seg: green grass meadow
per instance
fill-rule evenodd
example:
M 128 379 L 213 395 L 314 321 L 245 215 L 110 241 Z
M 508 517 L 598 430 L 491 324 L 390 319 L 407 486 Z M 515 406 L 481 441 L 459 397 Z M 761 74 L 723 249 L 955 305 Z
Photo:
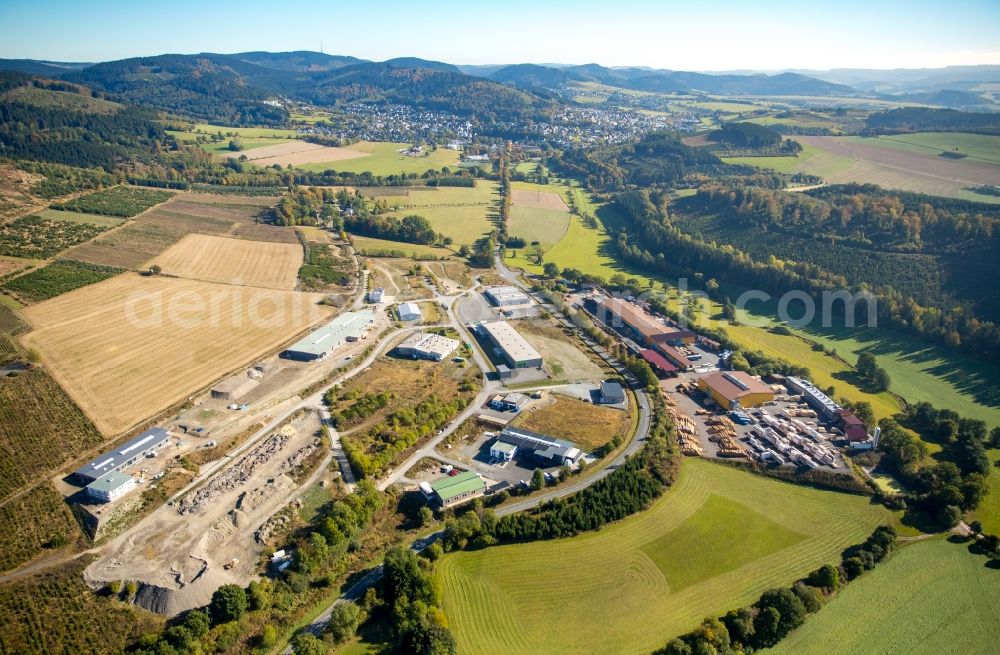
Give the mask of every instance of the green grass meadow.
M 216 134 L 220 132 L 224 135 L 235 134 L 242 138 L 292 139 L 297 138 L 297 134 L 296 130 L 265 127 L 232 127 L 218 126 L 206 124 L 196 124 L 192 132 L 199 133 L 203 133 L 207 135 Z
M 988 568 L 986 558 L 968 553 L 967 547 L 940 538 L 907 545 L 864 576 L 853 582 L 817 614 L 767 653 L 775 655 L 864 655 L 875 653 L 906 653 L 912 655 L 939 655 L 945 653 L 961 653 L 965 655 L 987 655 L 996 652 L 1000 637 L 1000 570 Z
M 471 245 L 494 228 L 489 217 L 495 214 L 498 195 L 496 182 L 478 180 L 475 187 L 419 187 L 410 189 L 407 195 L 391 196 L 379 196 L 378 200 L 383 200 L 391 206 L 400 206 L 391 215 L 402 217 L 413 214 L 427 218 L 434 230 L 452 238 L 455 245 L 466 244 Z
M 989 486 L 989 492 L 969 520 L 978 520 L 982 522 L 985 532 L 992 534 L 1000 534 L 1000 466 L 993 465 L 990 469 L 988 480 Z M 1000 461 L 1000 449 L 994 449 L 987 452 L 991 464 Z
M 781 173 L 791 174 L 799 172 L 826 177 L 845 171 L 854 165 L 854 160 L 850 158 L 824 151 L 808 144 L 800 142 L 803 148 L 797 156 L 771 157 L 728 157 L 723 159 L 726 163 L 745 165 L 774 170 Z
M 524 207 L 515 205 L 511 207 L 508 230 L 509 235 L 522 238 L 529 243 L 536 241 L 545 248 L 560 241 L 566 236 L 570 221 L 570 215 L 564 211 L 542 208 Z
M 437 258 L 452 256 L 454 254 L 450 249 L 426 245 L 416 244 L 352 235 L 351 239 L 356 250 L 360 252 L 367 251 L 385 251 L 389 250 L 402 252 L 407 257 L 414 257 L 431 256 Z
M 667 640 L 695 627 L 702 619 L 753 602 L 764 589 L 788 584 L 824 563 L 837 561 L 844 546 L 863 540 L 876 525 L 895 522 L 893 515 L 867 498 L 791 485 L 700 460 L 685 460 L 678 483 L 650 509 L 598 532 L 572 538 L 453 553 L 439 561 L 437 575 L 443 591 L 443 606 L 462 653 L 645 653 L 664 645 Z

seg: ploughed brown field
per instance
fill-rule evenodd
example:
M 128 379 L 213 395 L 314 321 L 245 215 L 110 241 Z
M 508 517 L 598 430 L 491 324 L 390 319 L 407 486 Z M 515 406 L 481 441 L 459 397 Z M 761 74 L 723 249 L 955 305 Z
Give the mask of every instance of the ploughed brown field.
M 796 136 L 795 139 L 829 153 L 853 159 L 854 163 L 845 170 L 824 176 L 828 183 L 874 183 L 885 187 L 955 197 L 964 187 L 1000 184 L 1000 167 L 986 162 L 963 159 L 955 159 L 892 148 L 835 137 L 809 136 Z
M 569 208 L 560 194 L 552 192 L 538 192 L 520 189 L 513 189 L 511 198 L 514 205 L 528 208 L 549 209 L 568 212 Z
M 233 158 L 245 155 L 248 161 L 261 166 L 270 166 L 276 164 L 283 166 L 338 161 L 370 156 L 371 154 L 349 148 L 331 147 L 298 140 L 292 140 L 284 143 L 256 148 L 240 153 L 234 153 L 226 157 Z

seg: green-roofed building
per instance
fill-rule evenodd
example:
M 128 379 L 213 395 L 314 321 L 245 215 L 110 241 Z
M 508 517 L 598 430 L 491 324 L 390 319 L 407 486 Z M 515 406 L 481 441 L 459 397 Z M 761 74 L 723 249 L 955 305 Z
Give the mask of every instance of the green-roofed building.
M 443 507 L 451 507 L 481 496 L 485 493 L 486 484 L 475 471 L 466 471 L 456 475 L 445 477 L 432 483 L 430 487 L 433 495 Z

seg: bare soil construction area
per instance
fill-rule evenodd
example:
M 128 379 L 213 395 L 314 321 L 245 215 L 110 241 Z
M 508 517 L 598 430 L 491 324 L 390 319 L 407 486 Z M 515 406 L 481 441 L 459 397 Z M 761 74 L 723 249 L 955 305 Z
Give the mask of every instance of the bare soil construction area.
M 570 381 L 585 381 L 598 382 L 604 379 L 604 372 L 588 355 L 575 346 L 553 321 L 546 319 L 529 319 L 515 322 L 514 326 L 522 335 L 542 356 L 545 361 L 544 368 L 555 378 Z
M 242 153 L 234 153 L 226 157 L 235 158 L 245 154 L 248 161 L 261 166 L 270 166 L 274 164 L 283 166 L 347 160 L 369 156 L 371 154 L 348 148 L 344 148 L 325 146 L 304 141 L 294 140 L 283 143 L 256 148 Z
M 298 486 L 291 476 L 297 467 L 321 447 L 318 437 L 320 425 L 317 414 L 309 413 L 285 427 L 263 438 L 172 506 L 163 506 L 138 526 L 111 542 L 109 552 L 86 569 L 85 578 L 94 587 L 114 580 L 136 580 L 141 584 L 135 601 L 147 609 L 161 614 L 174 615 L 191 608 L 208 604 L 214 591 L 223 583 L 244 586 L 258 574 L 260 553 L 265 550 L 275 514 L 290 502 Z
M 541 192 L 519 189 L 513 189 L 511 198 L 514 205 L 527 208 L 548 209 L 569 212 L 569 208 L 560 194 L 552 192 Z
M 186 398 L 226 373 L 248 364 L 296 336 L 329 315 L 329 309 L 318 305 L 321 295 L 219 284 L 181 279 L 124 274 L 35 305 L 24 311 L 34 330 L 22 338 L 26 347 L 36 349 L 49 370 L 105 435 L 117 434 Z
M 299 245 L 287 243 L 270 243 L 263 241 L 250 241 L 197 234 L 190 234 L 154 260 L 164 274 L 202 281 L 290 290 L 295 288 L 297 281 L 297 273 L 303 262 L 303 250 Z
M 1000 184 L 1000 167 L 985 162 L 949 158 L 869 144 L 837 137 L 807 136 L 796 136 L 797 140 L 829 153 L 854 159 L 854 164 L 845 170 L 825 176 L 828 183 L 874 183 L 886 187 L 945 196 L 956 197 L 964 187 L 988 184 Z

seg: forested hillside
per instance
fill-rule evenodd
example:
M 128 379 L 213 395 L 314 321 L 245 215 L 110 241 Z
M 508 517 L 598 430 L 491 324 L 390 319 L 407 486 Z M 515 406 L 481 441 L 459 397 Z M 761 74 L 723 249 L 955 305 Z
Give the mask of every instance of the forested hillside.
M 64 74 L 61 78 L 90 86 L 126 103 L 148 106 L 206 122 L 228 125 L 279 125 L 287 122 L 287 111 L 264 101 L 284 97 L 330 107 L 349 102 L 396 103 L 472 117 L 484 125 L 502 119 L 544 117 L 552 102 L 537 95 L 488 80 L 462 74 L 452 66 L 410 58 L 378 63 L 312 53 L 272 53 L 165 55 L 107 62 Z
M 153 111 L 144 108 L 114 105 L 94 98 L 88 89 L 59 83 L 48 83 L 20 73 L 0 72 L 0 140 L 8 157 L 19 159 L 58 163 L 90 168 L 99 167 L 110 171 L 123 160 L 150 152 L 156 142 L 165 140 L 166 136 Z
M 745 173 L 752 174 L 753 169 L 725 164 L 717 157 L 708 151 L 687 146 L 668 133 L 661 132 L 647 135 L 637 142 L 623 145 L 569 150 L 555 160 L 555 164 L 572 176 L 584 180 L 592 188 L 602 190 L 620 190 L 630 186 L 676 185 L 691 176 L 700 175 Z
M 91 86 L 128 103 L 148 106 L 208 122 L 233 125 L 273 125 L 286 123 L 287 114 L 284 110 L 263 103 L 272 93 L 248 82 L 250 78 L 262 79 L 280 76 L 280 72 L 267 69 L 232 57 L 219 55 L 162 55 L 102 63 L 62 76 L 67 80 Z
M 1000 112 L 988 113 L 978 113 L 961 111 L 953 109 L 941 109 L 910 107 L 904 107 L 870 115 L 866 121 L 868 129 L 875 133 L 891 133 L 933 131 L 951 131 L 993 134 L 1000 134 Z
M 692 198 L 668 207 L 665 194 L 645 190 L 620 193 L 615 196 L 616 205 L 628 219 L 629 229 L 618 236 L 616 247 L 624 259 L 648 269 L 674 275 L 688 275 L 695 270 L 707 277 L 779 294 L 795 288 L 817 296 L 825 290 L 870 288 L 876 295 L 879 324 L 905 330 L 995 362 L 1000 356 L 1000 328 L 976 315 L 971 300 L 988 297 L 981 294 L 972 297 L 972 286 L 997 277 L 997 266 L 991 255 L 996 246 L 984 245 L 978 258 L 971 254 L 936 261 L 934 255 L 921 255 L 910 262 L 901 262 L 895 257 L 878 257 L 878 250 L 841 246 L 839 251 L 827 248 L 837 241 L 809 238 L 783 232 L 778 224 L 770 231 L 768 224 L 740 226 L 741 212 L 752 214 L 756 211 L 746 199 L 760 190 L 722 190 L 711 186 Z M 869 271 L 855 264 L 854 256 L 862 257 L 876 269 Z M 865 321 L 864 303 L 860 303 L 857 321 Z M 800 217 L 803 211 L 792 209 L 789 216 Z M 705 217 L 714 215 L 722 229 Z M 952 299 L 964 295 L 965 305 Z M 919 295 L 929 298 L 922 303 L 915 297 Z M 978 261 L 978 271 L 968 269 Z M 691 218 L 698 219 L 693 224 L 684 225 Z M 996 303 L 987 308 L 996 313 Z

